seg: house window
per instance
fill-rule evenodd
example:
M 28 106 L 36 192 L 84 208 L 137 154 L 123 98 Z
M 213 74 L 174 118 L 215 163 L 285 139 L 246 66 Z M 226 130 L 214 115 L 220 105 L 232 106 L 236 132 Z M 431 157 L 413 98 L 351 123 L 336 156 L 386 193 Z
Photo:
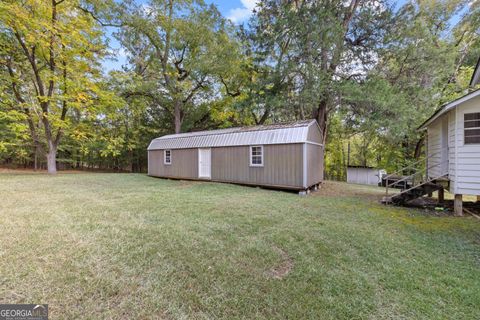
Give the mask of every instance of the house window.
M 251 146 L 250 149 L 250 166 L 263 166 L 263 146 Z
M 465 144 L 480 144 L 480 113 L 467 113 L 469 114 L 464 114 L 464 140 Z
M 164 164 L 169 165 L 171 164 L 172 157 L 171 156 L 171 150 L 164 150 Z

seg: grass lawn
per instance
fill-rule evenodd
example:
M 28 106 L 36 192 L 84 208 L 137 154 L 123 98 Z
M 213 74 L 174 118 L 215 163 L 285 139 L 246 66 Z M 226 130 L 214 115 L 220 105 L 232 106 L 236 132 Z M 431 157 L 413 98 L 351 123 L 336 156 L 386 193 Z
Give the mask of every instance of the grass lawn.
M 60 174 L 54 177 L 41 174 L 4 174 L 0 174 L 0 303 L 49 303 L 51 319 L 97 318 L 118 319 L 163 318 L 170 319 L 244 318 L 248 319 L 297 318 L 326 319 L 480 319 L 480 222 L 473 218 L 436 217 L 419 210 L 382 206 L 375 201 L 381 196 L 379 188 L 329 183 L 319 192 L 307 197 L 285 192 L 222 184 L 164 180 L 137 174 Z

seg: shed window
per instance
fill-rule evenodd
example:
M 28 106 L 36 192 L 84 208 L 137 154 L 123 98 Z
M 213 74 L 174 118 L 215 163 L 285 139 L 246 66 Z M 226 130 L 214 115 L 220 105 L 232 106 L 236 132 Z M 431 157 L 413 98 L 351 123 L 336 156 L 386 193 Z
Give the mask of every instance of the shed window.
M 164 150 L 164 164 L 171 164 L 171 150 Z
M 251 146 L 250 149 L 250 166 L 263 166 L 263 146 Z
M 467 113 L 469 114 L 464 114 L 464 138 L 465 144 L 480 144 L 480 113 Z

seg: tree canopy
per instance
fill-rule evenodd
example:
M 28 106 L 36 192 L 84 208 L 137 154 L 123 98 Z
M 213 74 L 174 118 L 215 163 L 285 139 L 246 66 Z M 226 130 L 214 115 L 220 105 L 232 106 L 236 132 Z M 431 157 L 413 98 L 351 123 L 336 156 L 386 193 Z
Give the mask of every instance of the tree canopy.
M 346 164 L 373 165 L 393 169 L 419 157 L 423 149 L 423 136 L 415 129 L 442 104 L 470 90 L 468 81 L 480 55 L 480 3 L 460 0 L 426 1 L 353 0 L 343 1 L 297 0 L 259 0 L 251 18 L 244 25 L 236 25 L 222 15 L 215 5 L 199 0 L 100 1 L 96 0 L 4 0 L 0 4 L 0 162 L 5 165 L 45 168 L 54 173 L 57 167 L 144 171 L 146 167 L 146 147 L 151 139 L 163 134 L 315 118 L 323 129 L 326 148 L 326 173 L 329 178 L 344 179 Z M 104 59 L 114 59 L 117 52 L 109 48 L 109 38 L 119 41 L 126 62 L 122 69 L 107 73 L 104 69 Z

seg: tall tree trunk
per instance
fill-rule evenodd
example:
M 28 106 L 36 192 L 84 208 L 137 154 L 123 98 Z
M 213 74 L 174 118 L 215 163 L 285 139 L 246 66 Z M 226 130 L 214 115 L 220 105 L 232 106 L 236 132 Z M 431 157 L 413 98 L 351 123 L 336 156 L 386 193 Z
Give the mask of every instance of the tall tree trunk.
M 39 141 L 33 120 L 32 120 L 28 109 L 24 109 L 26 110 L 24 111 L 27 116 L 27 120 L 29 125 L 30 133 L 33 140 L 33 145 L 34 165 L 35 172 L 38 168 L 38 157 L 42 150 L 42 147 Z
M 270 115 L 270 109 L 271 108 L 267 107 L 264 112 L 261 118 L 260 117 L 260 121 L 259 119 L 256 124 L 259 125 L 263 125 L 269 117 Z
M 322 132 L 323 138 L 323 143 L 325 146 L 327 135 L 327 127 L 328 107 L 328 103 L 326 97 L 319 102 L 319 103 L 317 108 L 314 113 L 314 117 L 317 121 L 319 125 Z
M 422 147 L 424 144 L 425 140 L 425 136 L 423 135 L 417 142 L 415 149 L 414 156 L 414 158 L 418 160 L 419 159 L 421 155 Z
M 34 147 L 34 171 L 37 171 L 38 169 L 38 147 L 36 144 Z
M 175 133 L 180 133 L 181 131 L 181 102 L 176 99 L 174 102 L 174 119 Z
M 57 172 L 56 160 L 57 154 L 57 147 L 54 143 L 49 141 L 48 145 L 49 147 L 47 154 L 47 170 L 49 174 L 56 174 Z

